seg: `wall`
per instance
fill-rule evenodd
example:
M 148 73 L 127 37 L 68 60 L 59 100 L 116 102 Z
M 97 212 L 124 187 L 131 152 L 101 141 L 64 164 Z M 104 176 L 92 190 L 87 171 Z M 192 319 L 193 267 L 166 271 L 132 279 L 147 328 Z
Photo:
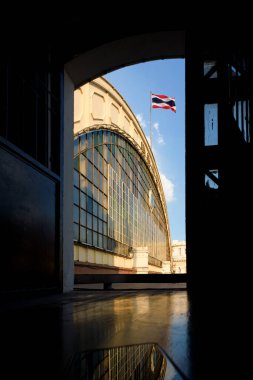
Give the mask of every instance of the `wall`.
M 1 265 L 0 288 L 5 291 L 10 290 L 18 290 L 42 288 L 46 289 L 51 288 L 58 289 L 60 280 L 58 248 L 59 244 L 59 231 L 57 223 L 59 218 L 58 209 L 58 179 L 32 163 L 30 159 L 21 153 L 17 154 L 10 148 L 0 143 L 0 217 L 1 245 Z
M 172 245 L 172 269 L 173 273 L 186 273 L 186 241 L 173 240 Z

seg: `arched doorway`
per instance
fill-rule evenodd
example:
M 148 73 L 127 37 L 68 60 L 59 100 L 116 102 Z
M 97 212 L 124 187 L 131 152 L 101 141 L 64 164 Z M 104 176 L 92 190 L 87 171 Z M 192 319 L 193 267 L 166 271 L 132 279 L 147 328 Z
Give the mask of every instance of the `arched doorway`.
M 64 131 L 66 144 L 64 156 L 68 163 L 65 167 L 67 169 L 65 176 L 70 179 L 70 171 L 69 173 L 70 162 L 66 155 L 68 154 L 72 137 L 72 129 L 71 116 L 73 113 L 73 89 L 78 87 L 95 78 L 113 70 L 132 64 L 158 59 L 173 58 L 185 58 L 185 31 L 171 31 L 156 33 L 139 35 L 108 43 L 75 58 L 65 65 L 65 92 L 64 97 L 65 101 L 64 110 L 65 129 Z M 68 221 L 72 210 L 69 204 L 67 208 L 65 203 L 65 214 L 63 217 L 63 229 L 68 230 L 68 235 L 64 230 L 63 234 L 65 238 L 65 244 L 69 247 L 64 249 L 63 268 L 66 274 L 65 278 L 69 278 L 70 284 L 66 285 L 66 289 L 71 288 L 71 284 L 73 280 L 73 267 L 72 258 L 67 252 L 71 251 L 70 245 L 71 239 L 71 230 Z M 72 200 L 70 185 L 71 181 L 64 181 L 64 189 L 65 199 Z

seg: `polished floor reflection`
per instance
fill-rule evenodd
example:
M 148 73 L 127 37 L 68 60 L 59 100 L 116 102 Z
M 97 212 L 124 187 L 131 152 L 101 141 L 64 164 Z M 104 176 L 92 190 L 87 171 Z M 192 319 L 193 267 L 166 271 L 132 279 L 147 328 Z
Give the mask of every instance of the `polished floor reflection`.
M 86 351 L 79 353 L 74 356 L 67 374 L 67 380 L 89 380 L 93 379 L 106 380 L 115 380 L 113 379 L 129 380 L 133 379 L 138 380 L 179 380 L 183 379 L 173 363 L 169 359 L 162 351 L 157 344 L 145 344 L 116 347 L 106 349 Z
M 6 300 L 1 313 L 1 344 L 4 349 L 2 370 L 10 372 L 9 378 L 23 375 L 27 378 L 43 378 L 65 379 L 74 359 L 81 356 L 80 352 L 133 345 L 158 344 L 177 369 L 181 370 L 182 378 L 191 378 L 191 338 L 189 327 L 188 295 L 186 290 L 178 291 L 163 290 L 121 291 L 90 291 L 77 291 L 67 295 L 50 297 L 33 300 L 11 302 Z M 181 379 L 173 375 L 172 380 Z

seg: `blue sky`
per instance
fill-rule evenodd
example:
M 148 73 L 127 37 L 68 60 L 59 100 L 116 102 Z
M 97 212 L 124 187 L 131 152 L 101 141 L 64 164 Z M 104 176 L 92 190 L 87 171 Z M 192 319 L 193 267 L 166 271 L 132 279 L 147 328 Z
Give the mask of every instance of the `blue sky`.
M 163 184 L 167 204 L 172 240 L 185 240 L 185 61 L 182 59 L 159 60 L 126 67 L 108 74 L 104 77 L 119 91 L 137 117 L 148 139 L 150 135 L 149 119 L 150 105 L 150 91 L 156 94 L 168 95 L 176 98 L 176 104 L 177 112 L 175 113 L 170 110 L 160 109 L 152 109 L 152 148 L 158 167 Z

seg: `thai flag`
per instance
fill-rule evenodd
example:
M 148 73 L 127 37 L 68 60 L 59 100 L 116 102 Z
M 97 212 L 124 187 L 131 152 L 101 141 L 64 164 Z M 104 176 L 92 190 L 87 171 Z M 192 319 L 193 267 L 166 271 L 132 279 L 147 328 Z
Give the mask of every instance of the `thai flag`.
M 176 109 L 175 98 L 172 98 L 168 96 L 164 95 L 151 94 L 152 100 L 152 108 L 156 108 L 169 109 L 176 113 Z

